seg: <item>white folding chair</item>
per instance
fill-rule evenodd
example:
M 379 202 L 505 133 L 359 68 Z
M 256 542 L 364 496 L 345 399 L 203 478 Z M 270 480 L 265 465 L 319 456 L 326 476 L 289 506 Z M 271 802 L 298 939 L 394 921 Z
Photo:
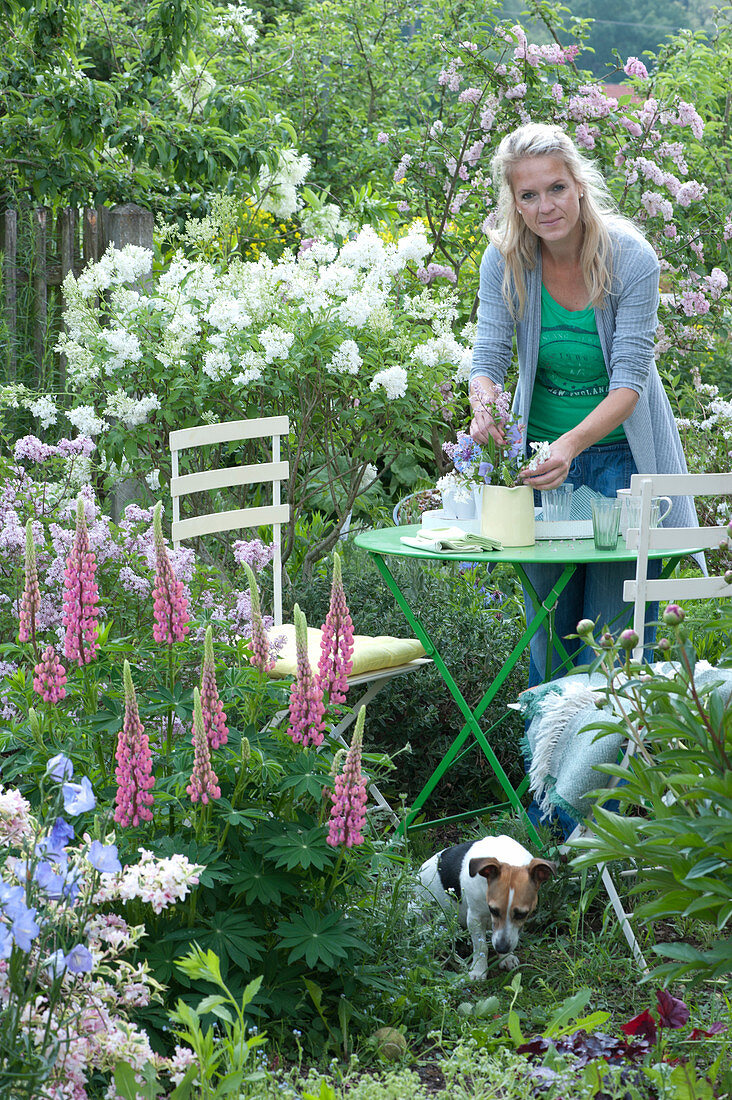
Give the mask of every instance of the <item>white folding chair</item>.
M 651 527 L 652 498 L 664 495 L 702 497 L 732 495 L 732 472 L 726 473 L 632 475 L 630 495 L 641 498 L 640 527 L 628 529 L 626 541 L 629 548 L 638 550 L 635 578 L 624 583 L 624 600 L 634 603 L 633 628 L 640 637 L 634 656 L 638 660 L 642 659 L 646 604 L 655 601 L 667 602 L 718 598 L 732 595 L 732 589 L 723 576 L 704 575 L 682 578 L 672 576 L 656 579 L 647 578 L 650 551 L 664 551 L 670 556 L 718 548 L 720 542 L 727 540 L 727 526 L 697 526 L 681 528 Z
M 289 476 L 289 463 L 281 459 L 282 441 L 289 435 L 289 417 L 275 416 L 175 430 L 169 436 L 172 465 L 170 489 L 172 500 L 172 542 L 177 548 L 181 540 L 227 531 L 272 525 L 274 550 L 273 565 L 273 615 L 276 635 L 281 627 L 287 638 L 287 643 L 278 660 L 280 667 L 294 670 L 296 662 L 294 646 L 294 625 L 282 623 L 282 575 L 281 530 L 290 518 L 289 504 L 281 502 L 281 487 Z M 362 661 L 366 667 L 362 672 L 355 671 L 348 679 L 349 686 L 367 685 L 366 690 L 330 733 L 346 746 L 343 734 L 366 704 L 396 676 L 414 671 L 431 662 L 424 655 L 424 649 L 416 639 L 400 640 L 405 644 L 388 649 L 378 643 L 382 640 L 356 636 L 354 640 L 354 663 L 356 670 Z M 223 468 L 209 468 L 181 475 L 179 471 L 179 456 L 186 451 L 229 443 L 254 440 L 270 443 L 270 454 L 267 461 Z M 225 509 L 180 519 L 180 498 L 194 494 L 252 485 L 270 486 L 271 503 L 249 507 Z M 376 786 L 372 784 L 369 790 L 377 805 L 388 813 L 397 826 L 400 820 Z M 309 645 L 319 654 L 319 632 L 309 628 Z M 276 668 L 274 676 L 287 675 Z M 383 639 L 384 643 L 395 643 L 397 639 Z

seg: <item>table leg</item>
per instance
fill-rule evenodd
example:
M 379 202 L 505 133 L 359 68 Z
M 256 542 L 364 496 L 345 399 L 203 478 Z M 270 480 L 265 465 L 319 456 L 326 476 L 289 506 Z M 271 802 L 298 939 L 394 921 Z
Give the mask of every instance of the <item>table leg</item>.
M 551 613 L 574 571 L 574 565 L 566 564 L 560 577 L 550 592 L 475 709 L 471 710 L 433 642 L 419 619 L 408 604 L 382 556 L 372 551 L 371 555 L 388 588 L 392 593 L 416 636 L 432 659 L 465 720 L 465 724 L 416 799 L 401 829 L 406 832 L 424 803 L 448 769 L 471 733 L 481 748 L 514 810 L 524 816 L 532 841 L 541 846 L 538 834 L 529 819 L 519 797 L 511 784 L 479 724 L 478 720 L 489 705 L 537 631 Z

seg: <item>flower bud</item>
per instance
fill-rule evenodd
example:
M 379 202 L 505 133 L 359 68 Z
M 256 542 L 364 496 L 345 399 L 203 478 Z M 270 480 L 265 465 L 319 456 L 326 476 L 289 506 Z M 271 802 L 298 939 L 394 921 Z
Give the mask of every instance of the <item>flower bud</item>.
M 614 639 L 612 634 L 608 632 L 602 634 L 600 638 L 599 643 L 600 647 L 604 649 L 608 649 L 612 648 L 614 643 Z
M 245 768 L 248 766 L 251 755 L 251 748 L 249 740 L 247 737 L 242 737 L 241 742 L 241 756 L 242 764 Z
M 729 543 L 727 539 L 722 539 L 718 545 L 718 549 L 723 552 L 727 551 L 729 547 Z
M 577 625 L 576 630 L 577 635 L 581 637 L 591 636 L 593 632 L 595 623 L 591 620 L 586 618 L 580 621 Z
M 732 569 L 727 569 L 724 574 L 724 579 L 727 584 L 732 584 Z
M 34 739 L 39 745 L 43 744 L 39 719 L 34 707 L 28 707 L 28 719 L 31 732 Z
M 670 649 L 671 645 L 670 640 L 664 637 L 659 640 L 656 646 L 657 651 L 666 652 Z
M 630 651 L 634 649 L 639 644 L 639 636 L 635 630 L 629 628 L 625 630 L 620 634 L 619 641 L 620 646 L 625 650 Z
M 675 626 L 680 624 L 685 619 L 685 612 L 678 604 L 669 604 L 665 609 L 662 616 L 662 620 L 666 625 Z

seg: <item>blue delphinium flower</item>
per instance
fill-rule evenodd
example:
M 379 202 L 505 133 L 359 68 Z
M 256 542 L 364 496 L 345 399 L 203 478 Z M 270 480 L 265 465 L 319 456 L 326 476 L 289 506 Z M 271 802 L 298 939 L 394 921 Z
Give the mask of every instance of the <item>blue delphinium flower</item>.
M 34 874 L 34 878 L 43 891 L 53 900 L 57 900 L 61 898 L 65 881 L 65 875 L 58 873 L 57 864 L 52 864 L 46 861 L 42 861 L 37 864 Z
M 24 906 L 24 911 L 19 913 L 12 923 L 11 930 L 15 943 L 22 951 L 26 952 L 30 951 L 32 942 L 38 934 L 40 930 L 40 926 L 35 920 L 36 908 L 28 908 Z
M 36 851 L 44 850 L 51 854 L 60 856 L 64 854 L 65 849 L 68 844 L 74 837 L 74 830 L 72 826 L 61 817 L 58 816 L 48 836 L 41 841 L 37 846 Z
M 116 845 L 103 845 L 99 840 L 94 840 L 91 845 L 89 853 L 87 858 L 89 862 L 95 869 L 101 873 L 116 873 L 122 871 L 122 866 L 118 858 L 118 851 Z
M 92 810 L 97 803 L 88 777 L 84 776 L 80 784 L 74 783 L 64 783 L 62 789 L 65 811 L 73 816 Z
M 13 944 L 13 940 L 10 931 L 6 925 L 0 923 L 0 959 L 7 959 L 11 955 Z
M 85 973 L 89 973 L 93 968 L 93 958 L 88 948 L 81 944 L 77 944 L 65 957 L 65 964 L 70 973 L 74 974 Z
M 46 774 L 58 782 L 61 782 L 71 778 L 73 774 L 73 765 L 70 759 L 63 754 L 59 753 L 47 762 Z
M 49 972 L 53 978 L 57 978 L 63 975 L 66 969 L 66 962 L 64 950 L 60 948 L 48 956 L 43 965 Z

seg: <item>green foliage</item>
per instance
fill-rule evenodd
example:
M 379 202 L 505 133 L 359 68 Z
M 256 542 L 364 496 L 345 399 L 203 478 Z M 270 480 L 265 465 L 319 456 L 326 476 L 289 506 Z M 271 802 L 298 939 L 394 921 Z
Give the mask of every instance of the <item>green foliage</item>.
M 647 922 L 671 918 L 692 918 L 712 925 L 716 933 L 713 947 L 700 949 L 688 943 L 660 943 L 653 948 L 657 955 L 672 960 L 656 966 L 652 976 L 669 981 L 685 977 L 697 982 L 721 977 L 732 972 L 732 939 L 728 933 L 732 916 L 732 882 L 729 876 L 732 853 L 732 716 L 729 671 L 699 671 L 695 651 L 682 624 L 673 626 L 672 663 L 659 673 L 626 663 L 627 683 L 620 683 L 607 662 L 609 690 L 625 714 L 629 738 L 640 749 L 630 758 L 628 770 L 609 765 L 602 769 L 624 781 L 621 785 L 600 795 L 592 831 L 597 835 L 574 843 L 586 852 L 572 861 L 577 868 L 632 858 L 639 874 L 631 893 L 641 897 L 635 916 Z M 612 797 L 619 801 L 621 813 L 610 811 L 602 804 Z
M 6 169 L 0 194 L 0 206 L 16 200 L 77 205 L 132 201 L 177 212 L 199 205 L 203 191 L 233 185 L 237 176 L 250 192 L 259 167 L 272 157 L 272 143 L 288 144 L 295 138 L 286 119 L 272 110 L 257 88 L 257 63 L 253 56 L 256 28 L 242 25 L 229 7 L 187 0 L 156 0 L 139 11 L 136 5 L 105 2 L 89 8 L 81 3 L 29 5 L 16 0 L 7 0 L 2 6 L 8 29 L 0 48 L 0 145 Z

